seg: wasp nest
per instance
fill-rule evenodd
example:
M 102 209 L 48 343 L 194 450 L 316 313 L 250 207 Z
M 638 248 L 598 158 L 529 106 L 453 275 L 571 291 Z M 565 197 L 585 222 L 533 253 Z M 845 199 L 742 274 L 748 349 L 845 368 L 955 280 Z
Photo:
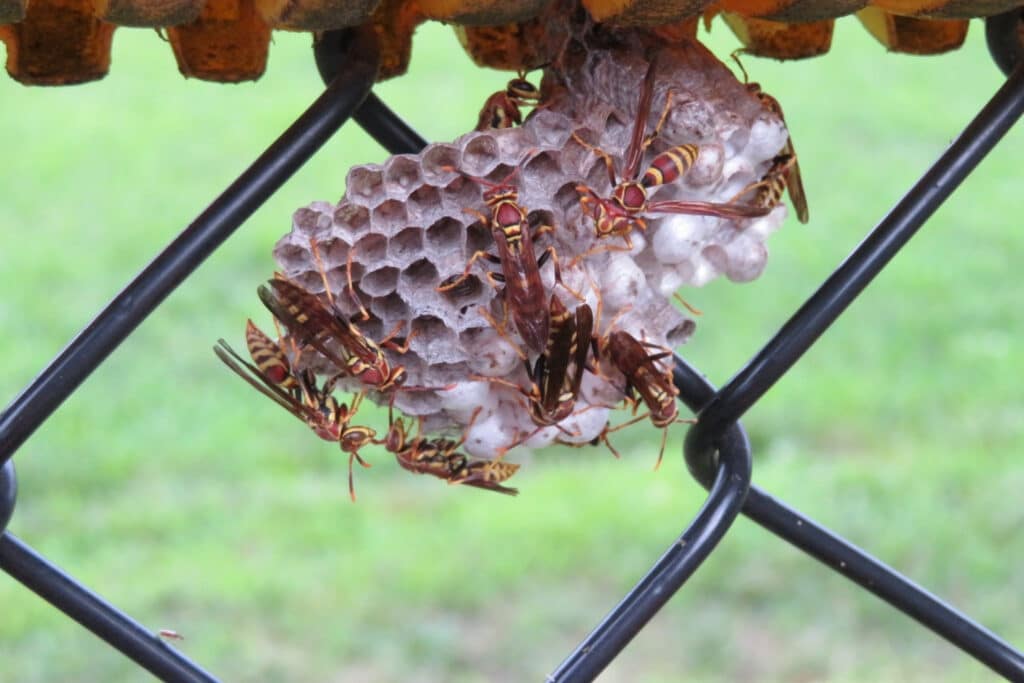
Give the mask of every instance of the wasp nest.
M 318 202 L 295 212 L 292 230 L 276 245 L 275 258 L 286 275 L 316 293 L 325 289 L 310 244 L 315 239 L 337 307 L 348 316 L 357 314 L 356 296 L 372 314 L 360 328 L 377 340 L 396 327 L 411 341 L 407 354 L 388 352 L 390 360 L 407 368 L 410 385 L 444 389 L 397 391 L 393 405 L 410 415 L 423 416 L 428 431 L 470 426 L 465 447 L 473 456 L 489 457 L 518 442 L 531 449 L 556 440 L 583 443 L 598 437 L 608 422 L 610 407 L 622 399 L 623 380 L 613 372 L 586 373 L 574 415 L 558 426 L 538 430 L 531 421 L 524 396 L 509 386 L 479 378 L 498 378 L 529 387 L 519 348 L 526 349 L 511 323 L 499 330 L 481 313 L 486 311 L 501 328 L 503 296 L 484 274 L 495 267 L 482 258 L 454 289 L 436 290 L 461 275 L 475 251 L 495 251 L 482 194 L 487 188 L 477 178 L 514 185 L 531 226 L 550 225 L 555 229 L 536 239 L 536 252 L 553 245 L 561 266 L 562 286 L 554 283 L 552 264 L 540 268 L 546 292 L 555 292 L 571 311 L 583 299 L 601 316 L 596 333 L 606 334 L 612 324 L 647 342 L 673 348 L 687 341 L 695 322 L 672 304 L 671 296 L 682 286 L 701 286 L 721 274 L 738 282 L 758 277 L 766 261 L 765 238 L 780 226 L 787 210 L 781 205 L 762 218 L 740 220 L 698 215 L 646 215 L 647 230 L 631 232 L 632 250 L 625 251 L 622 237 L 597 238 L 593 219 L 583 214 L 577 185 L 588 185 L 599 197 L 610 197 L 612 188 L 604 161 L 575 137 L 608 152 L 620 180 L 650 55 L 657 62 L 654 98 L 644 132 L 654 131 L 671 90 L 671 107 L 655 141 L 643 156 L 640 175 L 657 153 L 686 142 L 700 146 L 694 166 L 679 179 L 652 189 L 651 199 L 726 203 L 745 187 L 761 179 L 788 139 L 783 122 L 768 110 L 717 59 L 697 43 L 661 48 L 645 56 L 634 40 L 596 48 L 570 36 L 563 57 L 545 73 L 543 102 L 520 127 L 471 132 L 450 143 L 431 144 L 418 155 L 396 155 L 381 165 L 360 165 L 348 172 L 346 193 L 338 205 Z

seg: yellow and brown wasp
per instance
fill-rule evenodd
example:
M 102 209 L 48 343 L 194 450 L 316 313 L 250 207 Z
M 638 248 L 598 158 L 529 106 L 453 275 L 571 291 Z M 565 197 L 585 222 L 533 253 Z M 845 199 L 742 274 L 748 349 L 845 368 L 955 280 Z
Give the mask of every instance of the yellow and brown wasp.
M 759 217 L 767 214 L 769 209 L 748 204 L 693 201 L 648 201 L 648 189 L 672 182 L 686 173 L 697 159 L 700 150 L 698 146 L 691 144 L 678 145 L 656 156 L 641 177 L 639 173 L 644 152 L 654 142 L 670 111 L 673 95 L 670 90 L 666 95 L 665 107 L 653 132 L 645 137 L 646 124 L 653 99 L 656 65 L 652 60 L 643 81 L 632 134 L 625 155 L 625 164 L 620 178 L 616 173 L 614 162 L 609 154 L 573 134 L 573 138 L 581 145 L 599 156 L 606 167 L 613 194 L 606 199 L 585 184 L 576 185 L 583 213 L 594 220 L 597 237 L 621 236 L 629 250 L 633 248 L 629 235 L 635 229 L 646 230 L 646 222 L 643 217 L 648 214 L 695 214 L 737 219 Z
M 526 399 L 530 417 L 538 429 L 518 439 L 510 446 L 503 449 L 499 459 L 509 450 L 531 438 L 543 428 L 554 426 L 568 435 L 566 430 L 558 424 L 572 415 L 579 394 L 594 327 L 594 317 L 590 306 L 585 303 L 578 305 L 574 312 L 570 312 L 554 292 L 549 303 L 549 333 L 544 352 L 540 354 L 532 366 L 524 360 L 529 383 L 528 389 L 503 378 L 474 376 L 473 379 L 501 384 L 517 391 Z
M 790 185 L 790 171 L 796 166 L 796 157 L 789 154 L 781 154 L 772 159 L 772 164 L 761 180 L 747 186 L 736 195 L 736 199 L 742 199 L 751 204 L 771 209 L 778 205 L 781 201 L 783 194 Z M 791 189 L 790 194 L 798 213 L 798 218 L 803 222 L 807 221 L 806 204 L 798 203 Z
M 391 367 L 381 347 L 387 347 L 402 353 L 407 350 L 408 338 L 405 345 L 395 344 L 395 330 L 378 343 L 363 334 L 355 324 L 336 313 L 330 301 L 326 304 L 317 296 L 278 273 L 274 278 L 258 288 L 258 295 L 270 312 L 287 327 L 293 338 L 301 345 L 311 345 L 345 375 L 357 378 L 362 383 L 381 392 L 386 392 L 402 385 L 407 377 L 403 366 Z M 338 351 L 332 350 L 327 340 L 336 340 L 340 346 Z
M 801 223 L 807 223 L 809 219 L 808 206 L 796 153 L 790 135 L 783 148 L 775 158 L 772 165 L 762 180 L 745 189 L 738 194 L 736 199 L 741 198 L 752 189 L 758 188 L 754 203 L 761 202 L 774 201 L 769 208 L 773 208 L 781 199 L 783 185 L 788 191 L 798 218 Z M 749 92 L 758 98 L 764 107 L 776 115 L 785 124 L 785 117 L 781 106 L 777 99 L 763 90 L 759 83 L 751 82 L 739 56 L 744 50 L 740 49 L 733 52 L 731 56 L 743 74 L 745 86 Z
M 673 381 L 671 369 L 661 370 L 656 363 L 672 353 L 666 350 L 656 354 L 649 354 L 647 349 L 653 345 L 638 340 L 624 330 L 613 330 L 600 344 L 603 353 L 607 355 L 613 366 L 622 373 L 626 381 L 624 392 L 627 401 L 633 404 L 634 415 L 640 402 L 646 405 L 651 422 L 657 427 L 664 429 L 655 470 L 659 467 L 663 457 L 669 426 L 677 422 L 695 422 L 678 418 L 678 390 Z M 607 430 L 601 435 L 607 444 L 607 433 L 632 423 L 645 416 L 640 416 L 612 430 Z
M 384 439 L 378 442 L 394 455 L 399 465 L 406 470 L 420 474 L 427 474 L 444 480 L 451 484 L 469 486 L 511 495 L 518 495 L 517 489 L 501 485 L 519 470 L 519 465 L 495 460 L 473 460 L 458 450 L 465 441 L 465 431 L 462 438 L 457 440 L 442 438 L 428 439 L 422 436 L 422 420 L 418 422 L 416 435 L 411 437 L 402 418 L 395 419 L 389 412 L 389 429 Z M 470 424 L 474 421 L 480 409 L 476 410 Z
M 525 79 L 525 73 L 520 72 L 517 78 L 511 79 L 504 90 L 495 93 L 488 97 L 480 112 L 475 130 L 480 131 L 491 129 L 497 129 L 510 128 L 523 122 L 521 107 L 530 105 L 536 106 L 540 99 L 540 92 L 537 87 Z
M 471 180 L 486 187 L 483 197 L 486 207 L 491 210 L 490 218 L 470 208 L 464 211 L 475 215 L 489 228 L 494 239 L 497 255 L 481 250 L 471 256 L 462 274 L 454 279 L 449 278 L 436 290 L 447 291 L 456 287 L 468 277 L 474 263 L 481 258 L 501 266 L 502 273 L 487 272 L 487 277 L 496 288 L 495 281 L 504 283 L 503 298 L 507 317 L 511 316 L 517 330 L 528 348 L 539 353 L 543 351 L 547 339 L 549 318 L 545 309 L 547 303 L 539 269 L 549 258 L 554 262 L 556 282 L 562 282 L 557 256 L 552 246 L 547 247 L 538 259 L 532 242 L 535 236 L 554 230 L 551 226 L 538 226 L 532 235 L 526 210 L 518 204 L 517 188 L 509 182 L 517 172 L 517 167 L 501 183 L 493 183 L 481 178 L 465 176 Z M 451 166 L 445 170 L 458 171 Z
M 322 439 L 338 443 L 342 451 L 349 455 L 349 495 L 355 500 L 352 463 L 356 462 L 365 467 L 371 466 L 359 456 L 359 450 L 374 440 L 377 432 L 367 427 L 350 425 L 351 421 L 363 399 L 364 393 L 356 394 L 349 405 L 337 401 L 332 395 L 333 383 L 330 379 L 322 388 L 318 386 L 315 375 L 309 370 L 294 372 L 285 351 L 248 319 L 246 329 L 246 344 L 255 365 L 244 359 L 221 338 L 214 347 L 215 353 L 228 367 L 261 393 L 305 423 Z
M 585 303 L 579 304 L 571 314 L 556 294 L 552 294 L 549 307 L 550 331 L 545 350 L 536 360 L 530 374 L 535 395 L 530 395 L 530 418 L 539 426 L 550 426 L 559 423 L 571 414 L 578 397 L 594 327 L 594 317 L 590 306 Z

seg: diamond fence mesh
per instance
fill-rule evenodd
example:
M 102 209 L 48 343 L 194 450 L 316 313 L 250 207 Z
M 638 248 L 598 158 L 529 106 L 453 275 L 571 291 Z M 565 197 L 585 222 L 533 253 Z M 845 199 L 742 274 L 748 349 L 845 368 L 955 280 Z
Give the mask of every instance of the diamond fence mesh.
M 952 145 L 764 347 L 719 390 L 677 355 L 674 376 L 682 401 L 700 417 L 685 438 L 685 455 L 690 474 L 708 490 L 708 497 L 695 518 L 644 577 L 547 679 L 560 682 L 594 680 L 714 550 L 740 513 L 919 622 L 1005 678 L 1024 681 L 1024 655 L 974 621 L 876 559 L 751 484 L 751 446 L 738 420 L 790 369 L 1009 130 L 1024 111 L 1024 67 L 1017 67 L 1021 50 L 1019 12 L 988 19 L 987 32 L 991 53 L 1009 78 Z M 376 67 L 366 49 L 345 32 L 333 32 L 316 43 L 316 61 L 328 88 L 284 133 L 81 332 L 0 415 L 0 530 L 5 529 L 14 509 L 17 489 L 12 455 L 104 359 L 347 120 L 352 118 L 391 153 L 415 152 L 427 144 L 370 91 Z M 0 537 L 0 568 L 155 676 L 166 681 L 217 681 L 165 641 L 95 594 L 6 530 Z

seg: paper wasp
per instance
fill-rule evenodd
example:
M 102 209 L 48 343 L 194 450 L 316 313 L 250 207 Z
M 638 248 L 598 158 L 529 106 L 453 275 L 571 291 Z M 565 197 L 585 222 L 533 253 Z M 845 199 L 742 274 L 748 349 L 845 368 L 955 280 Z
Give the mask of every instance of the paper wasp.
M 614 162 L 609 154 L 573 134 L 575 140 L 601 158 L 607 169 L 609 181 L 613 189 L 610 198 L 602 198 L 591 188 L 582 184 L 576 186 L 583 214 L 594 219 L 597 237 L 621 236 L 629 250 L 633 248 L 629 235 L 635 229 L 646 230 L 644 215 L 661 213 L 706 215 L 734 219 L 759 217 L 767 214 L 769 210 L 762 207 L 735 203 L 714 203 L 698 201 L 648 201 L 648 190 L 672 182 L 687 172 L 696 160 L 700 150 L 698 146 L 691 144 L 678 145 L 656 156 L 641 177 L 639 173 L 643 154 L 656 138 L 670 111 L 673 95 L 672 91 L 667 92 L 665 105 L 654 131 L 648 136 L 644 135 L 654 93 L 656 64 L 652 61 L 645 75 L 631 138 L 625 154 L 625 165 L 620 179 L 616 174 Z
M 736 195 L 737 199 L 743 198 L 751 204 L 771 209 L 780 203 L 783 193 L 787 189 L 791 170 L 796 164 L 796 157 L 789 154 L 781 154 L 772 159 L 772 165 L 761 180 L 747 186 Z M 803 215 L 800 222 L 806 222 L 806 204 L 804 204 Z M 794 198 L 794 204 L 800 217 L 800 207 Z M 789 196 L 794 197 L 792 189 Z
M 530 105 L 536 106 L 540 99 L 540 90 L 525 78 L 525 72 L 520 72 L 517 78 L 510 79 L 505 90 L 497 92 L 488 97 L 480 112 L 475 130 L 480 131 L 491 129 L 509 128 L 522 123 L 522 115 L 520 107 Z
M 509 450 L 531 438 L 544 428 L 554 426 L 566 433 L 565 429 L 557 424 L 572 415 L 579 393 L 588 353 L 590 349 L 594 322 L 592 310 L 588 304 L 581 304 L 571 314 L 555 294 L 551 294 L 549 310 L 549 333 L 544 352 L 538 356 L 533 366 L 524 360 L 530 388 L 524 388 L 520 385 L 502 378 L 475 376 L 471 379 L 501 384 L 513 388 L 526 399 L 530 417 L 538 429 L 516 440 L 513 444 L 502 449 L 499 459 Z
M 422 420 L 418 422 L 416 435 L 410 438 L 402 418 L 395 420 L 389 411 L 389 429 L 383 441 L 378 441 L 390 452 L 394 454 L 399 465 L 406 470 L 420 474 L 427 474 L 445 480 L 450 484 L 465 485 L 510 495 L 518 495 L 517 489 L 501 485 L 519 469 L 519 465 L 500 461 L 470 459 L 458 450 L 465 441 L 465 432 L 460 440 L 442 438 L 428 439 L 422 436 Z M 470 426 L 480 412 L 479 407 L 470 422 Z
M 773 161 L 773 165 L 762 180 L 763 183 L 772 183 L 778 186 L 780 177 L 788 191 L 798 218 L 801 223 L 807 223 L 809 219 L 808 206 L 795 150 L 792 141 L 792 137 L 788 136 L 785 144 L 779 154 Z M 740 49 L 733 52 L 731 56 L 743 74 L 745 86 L 749 92 L 757 97 L 764 107 L 776 115 L 785 125 L 785 117 L 781 106 L 776 98 L 762 90 L 759 83 L 749 81 L 748 75 L 738 56 L 744 50 Z M 776 197 L 772 207 L 780 201 L 782 192 L 773 188 L 769 194 Z M 741 196 L 748 190 L 744 190 L 737 197 Z M 782 159 L 785 166 L 779 164 Z
M 607 335 L 601 345 L 614 367 L 624 375 L 626 382 L 624 392 L 627 401 L 631 402 L 635 412 L 641 400 L 647 407 L 651 421 L 655 426 L 663 429 L 662 441 L 655 469 L 659 467 L 663 457 L 669 426 L 677 422 L 694 422 L 678 418 L 678 407 L 677 398 L 679 391 L 673 382 L 671 370 L 660 370 L 656 362 L 672 354 L 668 350 L 655 354 L 649 354 L 646 348 L 653 345 L 638 341 L 624 330 L 614 330 Z M 606 438 L 607 431 L 601 435 Z
M 532 242 L 535 236 L 552 231 L 553 226 L 541 225 L 531 234 L 526 210 L 517 203 L 518 193 L 516 187 L 509 182 L 517 172 L 517 167 L 501 183 L 492 183 L 484 179 L 466 175 L 471 180 L 486 187 L 483 197 L 486 207 L 491 210 L 490 218 L 472 209 L 463 209 L 468 213 L 475 214 L 483 224 L 488 226 L 494 239 L 497 255 L 482 250 L 475 252 L 469 260 L 461 276 L 448 280 L 436 290 L 445 291 L 456 287 L 467 278 L 474 263 L 481 258 L 501 265 L 502 273 L 487 272 L 487 277 L 496 288 L 494 281 L 503 282 L 506 321 L 510 315 L 520 335 L 528 348 L 538 353 L 543 351 L 548 333 L 545 292 L 539 269 L 550 257 L 554 263 L 556 281 L 561 281 L 558 259 L 552 246 L 547 247 L 538 259 Z M 445 169 L 456 171 L 452 166 Z
M 309 370 L 294 373 L 283 349 L 248 320 L 246 330 L 246 343 L 251 356 L 256 365 L 245 360 L 221 338 L 214 347 L 215 353 L 228 367 L 261 393 L 304 422 L 322 439 L 338 443 L 342 451 L 349 454 L 349 495 L 355 500 L 353 477 L 353 462 L 369 467 L 359 454 L 360 449 L 374 440 L 377 432 L 367 427 L 350 425 L 350 421 L 357 411 L 363 398 L 363 393 L 355 394 L 349 406 L 339 402 L 332 396 L 333 382 L 329 379 L 321 389 L 317 384 L 315 375 Z
M 288 328 L 290 334 L 302 345 L 311 345 L 342 372 L 381 392 L 385 392 L 401 386 L 406 381 L 406 371 L 401 365 L 392 368 L 381 347 L 388 347 L 401 353 L 407 350 L 407 345 L 399 345 L 393 341 L 396 330 L 377 343 L 365 336 L 353 323 L 343 318 L 333 310 L 333 303 L 326 304 L 317 296 L 278 273 L 267 285 L 261 285 L 257 291 L 261 300 L 271 313 Z M 340 352 L 333 351 L 326 342 L 332 338 L 340 344 Z
M 531 389 L 528 395 L 531 419 L 539 426 L 552 426 L 562 421 L 572 413 L 579 392 L 594 327 L 593 313 L 588 303 L 580 304 L 573 313 L 569 312 L 557 296 L 552 294 L 549 308 L 550 330 L 545 350 L 536 360 L 532 369 L 527 368 L 532 380 Z

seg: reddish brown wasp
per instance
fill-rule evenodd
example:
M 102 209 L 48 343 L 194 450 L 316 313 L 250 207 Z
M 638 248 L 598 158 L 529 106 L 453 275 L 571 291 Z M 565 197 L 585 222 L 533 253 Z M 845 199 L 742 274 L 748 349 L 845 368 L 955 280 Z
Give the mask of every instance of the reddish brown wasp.
M 671 91 L 666 94 L 666 103 L 656 127 L 649 136 L 644 135 L 654 93 L 656 66 L 652 60 L 643 82 L 633 130 L 625 156 L 625 166 L 620 180 L 615 171 L 615 165 L 609 154 L 574 135 L 576 141 L 599 156 L 606 166 L 610 183 L 613 188 L 611 198 L 602 198 L 591 188 L 583 184 L 576 186 L 583 213 L 594 219 L 597 237 L 621 236 L 629 250 L 633 247 L 629 235 L 635 229 L 646 230 L 645 214 L 695 214 L 737 219 L 760 217 L 770 212 L 762 207 L 733 203 L 726 204 L 695 201 L 648 201 L 648 191 L 652 188 L 672 182 L 687 172 L 699 156 L 699 147 L 691 144 L 678 145 L 656 156 L 641 178 L 639 172 L 644 152 L 655 140 L 669 113 L 673 95 Z
M 271 313 L 288 328 L 290 334 L 302 345 L 310 344 L 344 373 L 381 392 L 385 392 L 402 385 L 407 377 L 403 366 L 392 368 L 381 347 L 391 348 L 401 353 L 408 349 L 408 338 L 405 345 L 394 343 L 396 329 L 378 343 L 365 336 L 354 324 L 335 313 L 332 299 L 326 304 L 318 297 L 278 273 L 267 285 L 258 287 L 259 297 Z M 330 338 L 340 343 L 340 351 L 334 351 L 326 344 Z
M 457 450 L 465 443 L 465 431 L 461 439 L 455 440 L 443 438 L 427 439 L 422 436 L 422 420 L 419 421 L 416 435 L 410 439 L 403 419 L 396 419 L 389 413 L 390 427 L 384 440 L 376 443 L 382 443 L 388 451 L 394 454 L 399 465 L 409 471 L 420 474 L 428 474 L 447 481 L 451 484 L 465 485 L 510 495 L 518 495 L 517 489 L 500 485 L 519 470 L 519 465 L 497 461 L 472 459 Z M 477 408 L 470 425 L 479 413 Z
M 578 396 L 582 381 L 582 369 L 586 368 L 599 377 L 603 377 L 596 359 L 600 357 L 602 349 L 601 339 L 594 334 L 599 329 L 602 306 L 602 300 L 598 294 L 597 305 L 597 322 L 594 321 L 590 308 L 587 306 L 582 319 L 576 319 L 575 334 L 567 343 L 564 339 L 559 341 L 571 355 L 575 355 L 575 374 L 572 385 L 564 385 L 560 402 L 564 403 Z M 641 415 L 614 427 L 609 424 L 595 437 L 588 442 L 580 443 L 559 438 L 556 442 L 573 447 L 594 446 L 603 441 L 616 458 L 620 458 L 620 453 L 609 440 L 608 435 L 644 419 L 647 415 Z M 630 310 L 631 305 L 620 310 L 608 327 L 614 328 L 616 320 Z M 594 349 L 595 365 L 586 364 L 588 348 Z M 548 354 L 555 357 L 565 355 L 552 350 L 555 344 L 549 344 Z M 565 416 L 571 413 L 571 402 Z M 551 318 L 555 318 L 553 306 Z M 613 406 L 601 406 L 609 409 Z M 597 289 L 592 280 L 591 285 Z M 582 306 L 576 310 L 578 314 Z M 553 333 L 550 341 L 554 341 Z
M 525 73 L 520 72 L 517 78 L 510 79 L 505 90 L 497 92 L 488 97 L 480 112 L 475 130 L 480 131 L 491 129 L 509 128 L 522 123 L 522 115 L 520 107 L 530 105 L 536 106 L 540 99 L 540 91 L 531 83 L 525 79 Z
M 510 314 L 517 330 L 528 348 L 539 353 L 543 351 L 548 333 L 545 293 L 539 270 L 549 257 L 554 262 L 556 282 L 561 280 L 557 257 L 553 247 L 547 247 L 538 259 L 532 242 L 535 236 L 553 230 L 552 226 L 539 226 L 532 235 L 526 210 L 517 203 L 518 193 L 516 187 L 509 182 L 517 172 L 517 167 L 501 183 L 492 183 L 484 179 L 471 176 L 465 176 L 487 188 L 483 196 L 485 204 L 491 211 L 490 218 L 472 209 L 464 209 L 490 228 L 497 251 L 497 255 L 484 251 L 476 251 L 468 262 L 462 275 L 453 280 L 449 279 L 436 290 L 445 291 L 456 287 L 467 278 L 474 263 L 481 258 L 502 266 L 502 274 L 488 272 L 487 277 L 496 288 L 495 281 L 503 282 L 506 320 Z M 451 166 L 445 169 L 459 172 Z
M 807 223 L 809 219 L 807 200 L 792 139 L 788 137 L 785 145 L 774 160 L 772 165 L 762 182 L 778 185 L 780 177 L 789 193 L 800 222 Z M 785 119 L 782 108 L 777 99 L 761 89 L 760 83 L 750 83 L 748 75 L 739 58 L 742 48 L 733 52 L 731 56 L 743 74 L 745 85 L 749 92 L 756 96 L 765 108 L 778 116 L 785 125 Z M 776 195 L 774 206 L 781 198 L 781 189 L 777 193 L 773 188 L 770 195 Z M 746 191 L 737 196 L 742 196 Z
M 569 312 L 556 295 L 552 294 L 549 308 L 550 330 L 545 350 L 536 360 L 532 369 L 526 368 L 532 379 L 530 391 L 526 395 L 530 402 L 530 416 L 535 424 L 542 427 L 555 425 L 565 419 L 572 413 L 580 388 L 594 325 L 593 313 L 588 303 L 580 304 L 573 313 Z
M 568 417 L 571 413 L 578 395 L 593 328 L 593 314 L 588 304 L 580 304 L 573 314 L 569 312 L 556 294 L 551 294 L 549 311 L 549 334 L 544 350 L 538 357 L 532 367 L 527 360 L 523 362 L 531 382 L 528 389 L 503 378 L 480 376 L 471 376 L 475 380 L 492 382 L 513 388 L 527 399 L 530 416 L 533 422 L 540 427 L 552 426 Z
M 646 405 L 650 419 L 655 426 L 664 429 L 655 470 L 659 467 L 663 456 L 669 425 L 678 422 L 694 422 L 690 420 L 679 419 L 677 398 L 679 391 L 672 380 L 671 370 L 660 370 L 656 362 L 672 354 L 668 351 L 650 355 L 646 349 L 652 345 L 638 341 L 624 330 L 616 330 L 609 333 L 601 345 L 614 367 L 624 374 L 626 381 L 624 392 L 628 401 L 632 403 L 635 411 L 640 401 Z M 607 430 L 602 436 L 606 438 Z
M 588 304 L 581 304 L 571 314 L 556 295 L 552 293 L 549 310 L 550 330 L 544 352 L 538 356 L 532 368 L 528 362 L 524 361 L 530 381 L 528 389 L 502 378 L 473 376 L 472 379 L 502 384 L 514 389 L 526 398 L 530 417 L 538 429 L 518 439 L 511 445 L 504 448 L 497 459 L 501 459 L 506 452 L 531 438 L 544 428 L 554 426 L 568 434 L 558 423 L 572 415 L 579 393 L 591 340 L 594 322 L 593 314 Z
M 232 370 L 252 386 L 293 415 L 304 422 L 322 439 L 338 443 L 342 451 L 349 454 L 349 495 L 355 500 L 353 477 L 353 462 L 369 467 L 359 454 L 359 450 L 376 437 L 376 431 L 362 426 L 349 426 L 363 398 L 363 393 L 356 394 L 349 406 L 338 402 L 331 394 L 333 383 L 330 379 L 322 388 L 318 387 L 315 376 L 310 370 L 294 373 L 283 349 L 248 320 L 246 331 L 246 343 L 255 365 L 243 359 L 221 338 L 214 347 L 215 354 Z

